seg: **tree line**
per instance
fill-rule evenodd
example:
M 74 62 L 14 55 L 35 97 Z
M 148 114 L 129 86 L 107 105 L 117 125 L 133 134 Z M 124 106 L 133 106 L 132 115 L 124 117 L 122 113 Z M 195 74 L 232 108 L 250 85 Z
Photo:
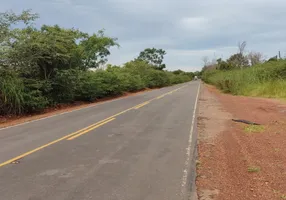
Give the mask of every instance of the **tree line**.
M 281 58 L 277 56 L 272 57 L 266 61 L 266 57 L 260 52 L 251 51 L 250 53 L 245 53 L 245 49 L 247 44 L 246 41 L 244 41 L 238 43 L 238 52 L 230 56 L 228 59 L 224 60 L 222 58 L 214 59 L 211 62 L 207 56 L 203 56 L 202 60 L 204 64 L 202 71 L 209 70 L 207 69 L 228 70 L 243 69 L 248 67 L 255 66 L 261 64 L 265 62 L 277 61 L 280 59 L 281 61 Z
M 108 64 L 106 69 L 101 69 L 100 66 L 106 65 L 111 47 L 119 47 L 117 39 L 106 36 L 103 30 L 98 31 L 97 33 L 89 34 L 73 28 L 64 28 L 57 25 L 44 25 L 39 28 L 34 27 L 34 22 L 39 16 L 33 13 L 29 9 L 19 14 L 9 11 L 0 14 L 0 115 L 18 115 L 28 113 L 40 112 L 49 107 L 64 103 L 71 103 L 77 101 L 83 101 L 92 102 L 105 97 L 119 95 L 125 92 L 132 92 L 148 88 L 156 88 L 189 81 L 193 78 L 194 73 L 180 71 L 172 72 L 165 70 L 166 66 L 163 62 L 166 51 L 154 48 L 148 48 L 141 52 L 137 58 L 126 63 L 122 66 L 115 66 Z

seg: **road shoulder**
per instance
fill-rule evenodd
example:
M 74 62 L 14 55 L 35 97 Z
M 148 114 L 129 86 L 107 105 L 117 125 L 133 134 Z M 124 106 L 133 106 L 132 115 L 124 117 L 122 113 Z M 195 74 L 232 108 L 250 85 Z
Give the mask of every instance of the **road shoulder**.
M 199 103 L 198 131 L 199 134 L 198 147 L 199 157 L 197 161 L 197 179 L 196 181 L 199 199 L 206 200 L 224 200 L 234 199 L 238 200 L 259 199 L 265 200 L 286 198 L 286 184 L 285 180 L 286 176 L 286 137 L 285 133 L 286 127 L 286 105 L 277 100 L 258 98 L 242 97 L 222 94 L 212 87 L 203 86 L 201 96 Z M 232 119 L 244 119 L 262 124 L 262 126 L 255 127 L 240 123 L 233 122 Z

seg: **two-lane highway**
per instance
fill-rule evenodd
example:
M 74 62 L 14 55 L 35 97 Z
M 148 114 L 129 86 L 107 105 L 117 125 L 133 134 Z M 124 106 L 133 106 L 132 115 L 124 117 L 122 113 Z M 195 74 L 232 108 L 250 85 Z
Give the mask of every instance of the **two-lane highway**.
M 188 83 L 151 91 L 123 98 L 40 120 L 0 130 L 0 199 L 7 200 L 84 200 L 88 199 L 105 200 L 176 200 L 189 198 L 191 177 L 194 176 L 191 166 L 194 158 L 196 136 L 195 132 L 196 124 L 195 113 L 199 92 L 199 82 L 195 81 Z

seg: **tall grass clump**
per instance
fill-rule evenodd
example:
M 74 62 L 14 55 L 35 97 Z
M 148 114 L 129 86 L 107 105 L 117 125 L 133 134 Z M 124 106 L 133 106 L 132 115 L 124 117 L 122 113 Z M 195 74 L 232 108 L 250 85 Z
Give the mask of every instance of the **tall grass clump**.
M 280 60 L 278 61 L 268 62 L 251 67 L 249 67 L 242 69 L 226 70 L 228 71 L 218 70 L 206 70 L 203 74 L 203 80 L 208 83 L 214 85 L 218 88 L 227 93 L 230 93 L 236 95 L 257 96 L 279 98 L 286 98 L 286 60 Z
M 23 109 L 24 95 L 24 87 L 23 82 L 22 80 L 18 78 L 17 74 L 11 71 L 3 70 L 0 69 L 0 115 L 9 114 L 17 114 L 21 113 Z

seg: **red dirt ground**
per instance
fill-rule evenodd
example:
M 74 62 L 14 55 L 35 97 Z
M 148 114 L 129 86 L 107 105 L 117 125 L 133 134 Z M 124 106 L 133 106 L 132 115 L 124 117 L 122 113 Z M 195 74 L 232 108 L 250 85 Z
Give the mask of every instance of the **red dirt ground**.
M 201 94 L 199 106 L 199 143 L 198 147 L 199 153 L 199 158 L 197 162 L 197 184 L 199 199 L 204 200 L 214 199 L 215 200 L 247 200 L 254 199 L 265 200 L 286 199 L 286 104 L 278 100 L 227 95 L 221 93 L 213 87 L 209 86 L 204 86 Z M 244 119 L 262 124 L 265 129 L 260 132 L 254 132 L 250 133 L 244 130 L 249 125 L 233 122 L 232 119 Z M 249 172 L 252 168 L 255 172 Z

